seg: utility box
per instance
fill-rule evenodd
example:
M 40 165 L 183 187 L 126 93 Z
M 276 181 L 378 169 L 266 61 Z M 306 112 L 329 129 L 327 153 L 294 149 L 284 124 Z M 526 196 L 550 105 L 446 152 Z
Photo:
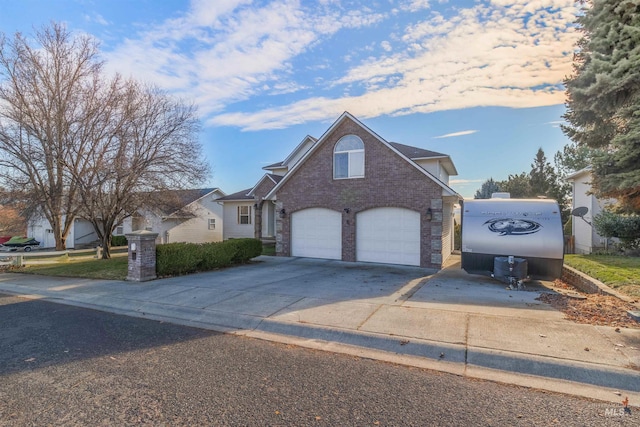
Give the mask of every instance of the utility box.
M 144 230 L 128 233 L 126 236 L 128 243 L 128 272 L 126 280 L 140 282 L 152 280 L 157 278 L 156 271 L 156 240 L 159 234 Z

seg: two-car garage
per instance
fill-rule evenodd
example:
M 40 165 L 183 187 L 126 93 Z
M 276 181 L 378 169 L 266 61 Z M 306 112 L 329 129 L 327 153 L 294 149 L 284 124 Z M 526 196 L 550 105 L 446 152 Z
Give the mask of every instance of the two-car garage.
M 356 216 L 356 261 L 411 265 L 420 266 L 420 213 L 408 209 L 393 207 L 379 207 L 359 212 Z M 342 213 L 333 210 L 322 208 L 311 208 L 294 212 L 291 217 L 291 256 L 333 259 L 342 259 Z

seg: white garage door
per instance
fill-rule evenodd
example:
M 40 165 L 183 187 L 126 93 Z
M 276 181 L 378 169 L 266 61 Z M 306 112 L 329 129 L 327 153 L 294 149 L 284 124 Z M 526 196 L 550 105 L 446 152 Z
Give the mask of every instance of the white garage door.
M 342 259 L 342 217 L 340 213 L 332 210 L 321 208 L 311 208 L 292 213 L 291 221 L 291 256 L 332 259 Z
M 358 261 L 411 265 L 420 266 L 420 213 L 402 208 L 385 207 L 367 210 L 358 214 L 356 220 L 356 257 Z

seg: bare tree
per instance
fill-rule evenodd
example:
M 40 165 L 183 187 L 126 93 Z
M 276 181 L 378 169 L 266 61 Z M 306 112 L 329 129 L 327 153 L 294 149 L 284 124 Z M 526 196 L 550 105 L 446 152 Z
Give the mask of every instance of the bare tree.
M 158 200 L 152 196 L 156 190 L 183 188 L 203 181 L 209 171 L 196 138 L 199 126 L 195 108 L 172 98 L 159 89 L 117 76 L 107 79 L 97 58 L 98 48 L 94 40 L 86 36 L 72 37 L 62 25 L 54 23 L 35 34 L 36 47 L 18 32 L 12 41 L 0 34 L 0 179 L 7 188 L 18 189 L 29 196 L 29 204 L 38 208 L 51 225 L 56 241 L 56 249 L 64 249 L 74 218 L 81 217 L 90 221 L 102 242 L 104 258 L 108 258 L 111 237 L 114 227 L 142 206 L 152 207 Z
M 97 59 L 97 45 L 90 37 L 72 37 L 61 24 L 53 24 L 35 33 L 36 46 L 31 46 L 30 41 L 18 32 L 11 41 L 0 33 L 0 178 L 7 188 L 20 190 L 28 194 L 32 205 L 40 207 L 41 214 L 51 223 L 56 243 L 56 249 L 65 249 L 67 237 L 71 226 L 79 210 L 78 197 L 78 186 L 68 168 L 71 163 L 80 170 L 85 167 L 83 162 L 92 142 L 97 127 L 101 126 L 103 114 L 100 97 L 103 92 L 101 75 L 102 65 Z
M 80 214 L 91 221 L 102 243 L 104 258 L 108 258 L 111 238 L 114 227 L 141 208 L 148 208 L 165 202 L 165 198 L 161 196 L 168 189 L 184 188 L 204 180 L 208 175 L 209 169 L 201 154 L 201 148 L 197 140 L 197 133 L 200 127 L 195 108 L 172 98 L 157 88 L 129 80 L 113 91 L 118 94 L 112 98 L 113 111 L 111 131 L 101 140 L 95 143 L 88 162 L 93 168 L 73 178 L 78 182 L 82 209 Z
M 28 212 L 25 204 L 21 192 L 10 192 L 0 187 L 0 236 L 4 236 L 25 235 L 27 228 L 27 221 L 26 219 Z

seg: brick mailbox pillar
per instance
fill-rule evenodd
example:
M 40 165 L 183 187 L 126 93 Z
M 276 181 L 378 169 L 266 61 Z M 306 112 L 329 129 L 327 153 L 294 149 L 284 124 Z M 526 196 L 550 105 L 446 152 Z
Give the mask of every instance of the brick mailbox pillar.
M 156 272 L 156 239 L 159 233 L 154 233 L 146 230 L 143 230 L 125 234 L 128 241 L 128 272 L 126 280 L 131 281 L 141 282 L 155 279 L 157 277 Z

